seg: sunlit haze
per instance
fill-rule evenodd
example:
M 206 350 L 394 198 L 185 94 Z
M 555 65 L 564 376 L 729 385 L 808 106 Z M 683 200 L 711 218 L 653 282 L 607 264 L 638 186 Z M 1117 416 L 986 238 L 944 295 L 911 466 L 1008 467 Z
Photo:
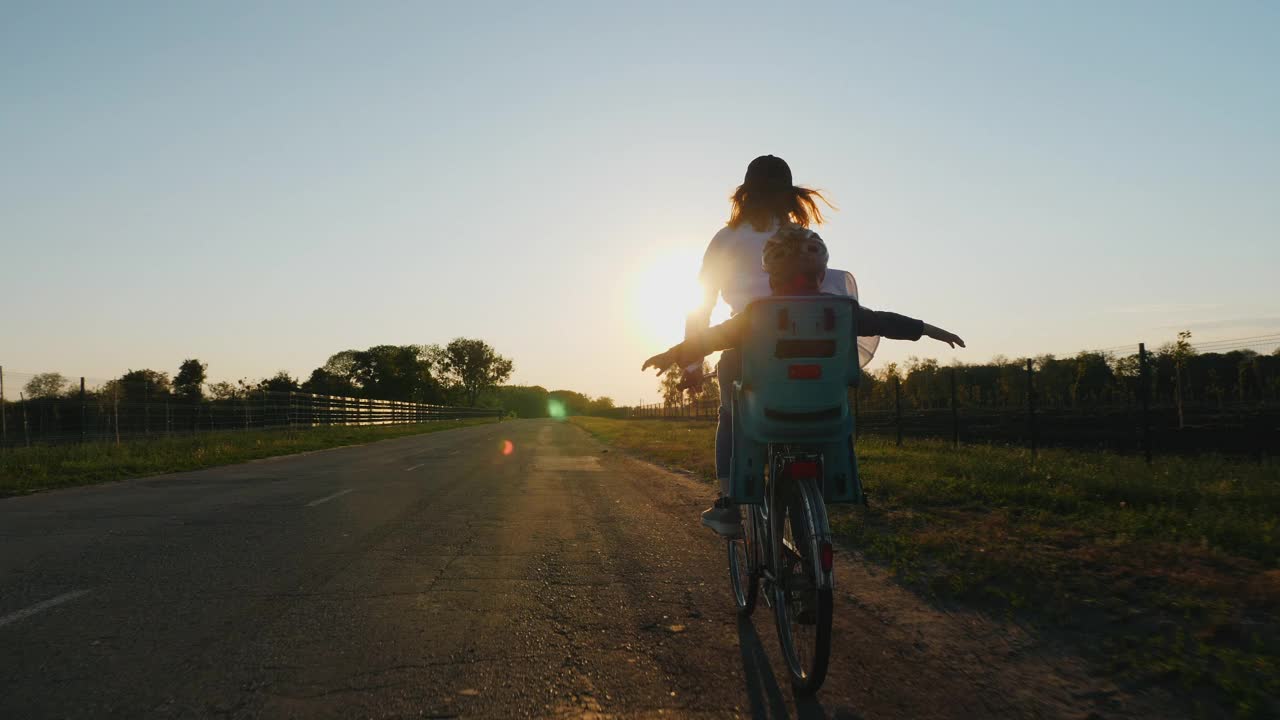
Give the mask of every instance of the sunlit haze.
M 970 347 L 884 342 L 873 367 L 912 355 L 971 361 L 1169 340 L 1184 327 L 1204 341 L 1280 331 L 1280 134 L 1280 5 L 1272 3 L 943 3 L 931 4 L 441 3 L 320 5 L 279 3 L 17 5 L 5 7 L 0 27 L 0 262 L 5 309 L 0 315 L 0 364 L 10 370 L 108 377 L 142 366 L 173 372 L 186 356 L 207 361 L 211 380 L 264 377 L 282 369 L 302 377 L 336 351 L 385 343 L 442 343 L 459 336 L 482 338 L 516 363 L 512 382 L 611 396 L 621 405 L 656 399 L 657 379 L 639 372 L 642 359 L 680 339 L 703 249 L 728 216 L 728 197 L 752 157 L 769 152 L 789 161 L 797 182 L 824 189 L 839 208 L 821 228 L 836 266 L 854 271 L 867 305 L 914 315 L 960 333 Z

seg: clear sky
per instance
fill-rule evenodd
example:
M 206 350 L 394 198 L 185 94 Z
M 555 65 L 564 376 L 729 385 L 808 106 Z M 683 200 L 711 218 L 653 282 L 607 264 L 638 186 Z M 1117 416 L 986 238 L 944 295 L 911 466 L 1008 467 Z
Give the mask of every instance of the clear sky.
M 637 371 L 642 359 L 680 338 L 683 307 L 704 245 L 727 218 L 728 196 L 752 157 L 769 152 L 789 160 L 797 181 L 827 190 L 840 209 L 822 229 L 836 265 L 856 273 L 867 305 L 912 314 L 961 333 L 971 346 L 959 354 L 936 344 L 884 343 L 876 364 L 916 355 L 973 360 L 1168 340 L 1184 326 L 1204 340 L 1280 331 L 1280 3 L 660 3 L 3 3 L 0 29 L 0 364 L 15 370 L 111 377 L 131 367 L 174 371 L 185 356 L 209 362 L 211 379 L 259 378 L 282 368 L 303 377 L 335 351 L 384 343 L 434 343 L 462 335 L 484 338 L 517 363 L 514 381 L 612 396 L 623 405 L 656 397 L 656 380 Z

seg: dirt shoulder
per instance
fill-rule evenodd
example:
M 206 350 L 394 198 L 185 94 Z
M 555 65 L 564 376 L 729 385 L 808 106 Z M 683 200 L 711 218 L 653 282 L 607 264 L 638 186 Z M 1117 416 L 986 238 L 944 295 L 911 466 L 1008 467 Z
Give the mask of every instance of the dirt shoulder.
M 858 562 L 844 563 L 846 600 L 877 621 L 859 630 L 878 633 L 893 653 L 910 653 L 970 678 L 990 696 L 1040 703 L 1051 716 L 1214 717 L 1267 717 L 1274 710 L 1275 672 L 1274 560 L 1264 539 L 1232 536 L 1266 513 L 1268 468 L 1232 465 L 1213 460 L 1148 470 L 1131 468 L 1125 460 L 1098 454 L 1046 453 L 1034 468 L 1014 450 L 910 443 L 905 449 L 867 442 L 858 451 L 872 499 L 870 509 L 834 508 L 832 524 Z M 602 440 L 704 480 L 710 475 L 710 424 L 585 419 L 581 424 Z

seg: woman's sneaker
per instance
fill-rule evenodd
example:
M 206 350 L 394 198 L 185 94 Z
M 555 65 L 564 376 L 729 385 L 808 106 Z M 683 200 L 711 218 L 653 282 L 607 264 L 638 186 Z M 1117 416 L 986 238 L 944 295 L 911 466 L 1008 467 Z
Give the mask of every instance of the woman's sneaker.
M 702 524 L 726 539 L 732 539 L 740 537 L 742 533 L 741 515 L 738 506 L 725 495 L 716 500 L 713 506 L 701 514 Z

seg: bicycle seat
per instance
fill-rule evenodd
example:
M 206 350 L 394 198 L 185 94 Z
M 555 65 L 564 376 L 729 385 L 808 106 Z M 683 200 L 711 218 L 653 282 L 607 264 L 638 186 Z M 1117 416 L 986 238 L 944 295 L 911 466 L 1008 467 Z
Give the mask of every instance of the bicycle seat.
M 742 379 L 723 391 L 733 392 L 734 439 L 730 491 L 734 501 L 752 503 L 763 500 L 763 473 L 769 444 L 801 445 L 824 456 L 824 494 L 829 502 L 856 502 L 861 497 L 849 444 L 854 422 L 848 401 L 848 387 L 856 385 L 860 375 L 856 337 L 856 300 L 835 296 L 767 297 L 751 303 L 745 310 L 749 329 L 741 345 Z

